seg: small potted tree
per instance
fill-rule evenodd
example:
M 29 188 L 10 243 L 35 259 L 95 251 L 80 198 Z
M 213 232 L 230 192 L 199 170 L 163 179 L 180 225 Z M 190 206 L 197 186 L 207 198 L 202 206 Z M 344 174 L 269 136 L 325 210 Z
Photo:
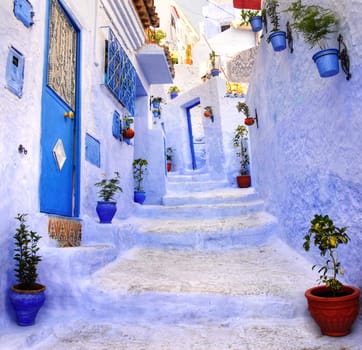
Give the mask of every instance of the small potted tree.
M 262 16 L 261 16 L 259 11 L 256 11 L 243 9 L 241 12 L 241 21 L 240 26 L 247 26 L 250 24 L 253 32 L 258 32 L 263 29 L 262 28 Z
M 245 115 L 244 124 L 248 126 L 250 126 L 254 124 L 254 118 L 250 116 L 250 113 L 249 108 L 247 104 L 243 102 L 238 102 L 237 106 L 236 106 L 239 113 L 241 113 L 241 112 Z
M 143 182 L 146 171 L 147 171 L 148 161 L 144 159 L 138 158 L 133 161 L 133 174 L 135 182 L 134 199 L 135 202 L 142 204 L 144 203 L 146 196 L 146 194 L 143 188 Z
M 42 237 L 35 232 L 30 230 L 26 224 L 26 218 L 27 214 L 18 214 L 16 218 L 19 222 L 19 226 L 14 234 L 15 246 L 14 252 L 15 268 L 15 276 L 18 283 L 12 286 L 10 292 L 10 300 L 13 306 L 17 319 L 18 326 L 29 326 L 34 324 L 38 313 L 45 300 L 45 286 L 41 284 L 37 283 L 38 274 L 37 269 L 38 263 L 43 259 L 38 254 L 39 249 L 38 242 Z
M 291 25 L 297 32 L 302 34 L 305 41 L 309 44 L 311 49 L 316 46 L 319 46 L 320 50 L 314 54 L 312 58 L 316 64 L 321 77 L 329 77 L 338 74 L 339 70 L 339 57 L 338 59 L 339 50 L 335 48 L 327 48 L 326 42 L 329 35 L 337 31 L 338 20 L 333 12 L 318 5 L 303 5 L 298 1 L 296 1 L 291 3 L 289 7 L 286 11 L 291 13 L 293 21 Z
M 114 216 L 117 210 L 117 204 L 114 197 L 118 191 L 122 192 L 122 188 L 119 186 L 120 178 L 119 172 L 114 172 L 115 176 L 113 178 L 107 179 L 104 173 L 104 178 L 100 181 L 95 183 L 95 186 L 100 188 L 98 195 L 101 200 L 97 202 L 96 211 L 99 217 L 101 223 L 111 223 Z
M 286 31 L 280 31 L 280 21 L 279 14 L 277 9 L 279 5 L 279 0 L 267 0 L 266 5 L 266 12 L 269 18 L 272 25 L 271 33 L 268 38 L 268 42 L 271 42 L 273 47 L 274 51 L 283 51 L 286 47 Z
M 218 68 L 216 66 L 216 54 L 214 50 L 213 49 L 209 55 L 210 62 L 211 66 L 211 74 L 213 77 L 218 76 L 220 72 Z
M 239 150 L 235 153 L 240 159 L 240 164 L 241 166 L 240 171 L 240 175 L 236 177 L 237 183 L 240 188 L 245 188 L 250 186 L 251 182 L 251 178 L 249 174 L 249 157 L 247 148 L 248 132 L 247 128 L 243 125 L 238 125 L 235 131 L 235 134 L 233 140 L 233 146 Z
M 167 171 L 170 172 L 172 168 L 172 164 L 173 152 L 174 151 L 172 147 L 167 147 L 166 152 L 167 167 Z
M 343 285 L 337 278 L 338 274 L 343 274 L 344 272 L 337 256 L 337 249 L 340 245 L 349 243 L 350 239 L 346 232 L 347 227 L 337 228 L 328 215 L 315 215 L 311 222 L 308 233 L 304 238 L 303 248 L 308 252 L 312 244 L 317 247 L 320 254 L 325 261 L 323 265 L 319 266 L 318 271 L 320 273 L 319 282 L 325 285 L 310 288 L 305 293 L 308 303 L 308 308 L 312 316 L 320 327 L 322 334 L 330 336 L 343 336 L 350 333 L 351 327 L 359 312 L 359 302 L 360 290 L 355 287 Z M 318 266 L 314 264 L 313 269 Z
M 180 90 L 177 86 L 173 85 L 175 86 L 171 86 L 168 91 L 169 95 L 170 93 L 170 98 L 173 99 L 177 97 L 179 92 L 180 92 Z

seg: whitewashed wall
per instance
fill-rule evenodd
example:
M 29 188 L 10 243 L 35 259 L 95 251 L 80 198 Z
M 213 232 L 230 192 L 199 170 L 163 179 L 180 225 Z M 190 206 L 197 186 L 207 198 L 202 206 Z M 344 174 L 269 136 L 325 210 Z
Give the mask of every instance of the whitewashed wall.
M 352 241 L 340 257 L 345 268 L 347 280 L 362 286 L 360 251 L 362 247 L 362 141 L 360 129 L 362 129 L 361 80 L 362 69 L 361 64 L 362 54 L 360 49 L 362 42 L 360 15 L 362 8 L 362 1 L 338 0 L 321 0 L 320 4 L 337 12 L 340 18 L 340 31 L 350 52 L 352 79 L 347 81 L 342 71 L 338 76 L 321 79 L 311 57 L 317 49 L 310 50 L 308 45 L 294 34 L 294 53 L 290 54 L 288 50 L 276 52 L 262 39 L 250 84 L 247 101 L 252 110 L 256 107 L 258 111 L 260 129 L 251 129 L 253 170 L 253 184 L 267 201 L 268 207 L 278 217 L 283 229 L 281 233 L 291 246 L 302 252 L 302 240 L 309 227 L 310 220 L 318 213 L 329 214 L 337 226 L 349 226 L 348 231 Z M 289 18 L 287 14 L 282 14 L 282 26 Z M 281 9 L 285 8 L 290 1 L 281 1 Z M 339 44 L 334 40 L 335 46 Z

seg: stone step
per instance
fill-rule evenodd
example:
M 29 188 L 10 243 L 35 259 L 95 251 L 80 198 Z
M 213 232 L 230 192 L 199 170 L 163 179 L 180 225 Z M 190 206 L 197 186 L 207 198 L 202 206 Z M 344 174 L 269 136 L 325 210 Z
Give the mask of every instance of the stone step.
M 246 202 L 232 203 L 233 202 L 225 203 L 203 204 L 175 205 L 142 205 L 136 206 L 135 215 L 140 217 L 164 219 L 177 218 L 189 219 L 196 218 L 215 218 L 219 218 L 219 219 L 232 216 L 243 216 L 254 212 L 263 210 L 264 206 L 264 202 L 261 200 L 255 200 Z
M 168 180 L 167 185 L 167 193 L 182 193 L 197 192 L 201 192 L 221 188 L 226 188 L 231 186 L 227 181 L 215 180 L 204 180 L 195 178 L 186 178 L 180 182 L 180 180 L 174 181 L 171 179 Z
M 242 202 L 259 199 L 254 188 L 236 188 L 228 187 L 226 188 L 219 188 L 207 191 L 186 193 L 174 193 L 168 192 L 163 198 L 163 204 L 169 206 L 175 205 L 192 204 L 204 204 L 227 203 Z
M 114 314 L 123 320 L 130 321 L 140 318 L 146 322 L 192 323 L 220 321 L 225 322 L 240 318 L 247 319 L 265 318 L 278 319 L 284 318 L 288 319 L 305 316 L 307 312 L 304 291 L 315 282 L 315 275 L 304 258 L 293 251 L 279 239 L 273 238 L 263 245 L 238 249 L 211 251 L 176 250 L 168 249 L 148 249 L 136 248 L 131 250 L 94 274 L 87 283 L 92 290 L 88 295 L 92 300 L 92 315 L 101 315 L 106 307 L 110 315 Z
M 181 248 L 204 249 L 219 249 L 240 246 L 245 246 L 256 245 L 266 241 L 271 236 L 275 233 L 278 227 L 276 218 L 268 213 L 264 212 L 255 212 L 247 215 L 230 217 L 218 218 L 213 217 L 205 218 L 201 217 L 197 218 L 162 218 L 158 219 L 134 217 L 128 220 L 136 227 L 132 234 L 132 238 L 136 245 L 151 247 Z

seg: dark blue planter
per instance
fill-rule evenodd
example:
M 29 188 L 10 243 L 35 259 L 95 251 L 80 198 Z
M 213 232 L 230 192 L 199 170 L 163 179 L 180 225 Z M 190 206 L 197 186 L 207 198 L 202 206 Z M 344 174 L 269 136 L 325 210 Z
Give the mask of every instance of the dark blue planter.
M 262 30 L 262 16 L 254 16 L 250 18 L 250 22 L 252 29 L 253 32 L 260 32 L 258 31 Z
M 211 71 L 211 75 L 214 76 L 212 77 L 219 76 L 219 72 L 220 73 L 219 69 L 212 69 Z
M 117 210 L 116 202 L 113 202 L 97 201 L 96 211 L 100 220 L 100 223 L 111 223 L 114 216 Z
M 160 102 L 153 100 L 152 103 L 152 107 L 155 109 L 159 109 L 160 107 Z
M 171 99 L 173 99 L 177 97 L 178 95 L 178 93 L 176 92 L 171 92 L 170 95 Z
M 276 32 L 272 32 L 269 36 L 269 40 L 271 41 L 274 51 L 281 51 L 285 49 L 286 47 L 286 32 L 282 31 L 274 31 Z
M 143 204 L 145 200 L 146 196 L 146 193 L 143 191 L 134 191 L 134 200 L 136 203 Z
M 158 118 L 160 116 L 160 112 L 157 110 L 155 110 L 151 113 L 153 113 L 154 118 Z
M 339 62 L 338 53 L 339 53 L 338 49 L 328 49 L 320 51 L 313 55 L 313 59 L 317 66 L 320 76 L 321 77 L 330 77 L 335 75 L 339 73 Z
M 19 286 L 13 286 L 10 291 L 10 300 L 13 306 L 16 316 L 17 320 L 17 324 L 21 326 L 29 326 L 34 324 L 38 312 L 44 303 L 45 299 L 45 286 L 38 284 L 35 285 L 40 289 L 29 291 L 22 290 L 17 288 Z

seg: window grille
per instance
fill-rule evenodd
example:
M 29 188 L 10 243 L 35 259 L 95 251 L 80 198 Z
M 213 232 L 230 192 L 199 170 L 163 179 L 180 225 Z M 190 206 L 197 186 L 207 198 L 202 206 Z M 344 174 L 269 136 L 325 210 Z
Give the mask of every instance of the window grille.
M 129 113 L 134 116 L 135 109 L 136 87 L 136 73 L 135 69 L 123 48 L 121 46 L 119 42 L 110 29 L 108 39 L 106 42 L 105 61 L 105 84 L 121 104 L 126 107 Z

